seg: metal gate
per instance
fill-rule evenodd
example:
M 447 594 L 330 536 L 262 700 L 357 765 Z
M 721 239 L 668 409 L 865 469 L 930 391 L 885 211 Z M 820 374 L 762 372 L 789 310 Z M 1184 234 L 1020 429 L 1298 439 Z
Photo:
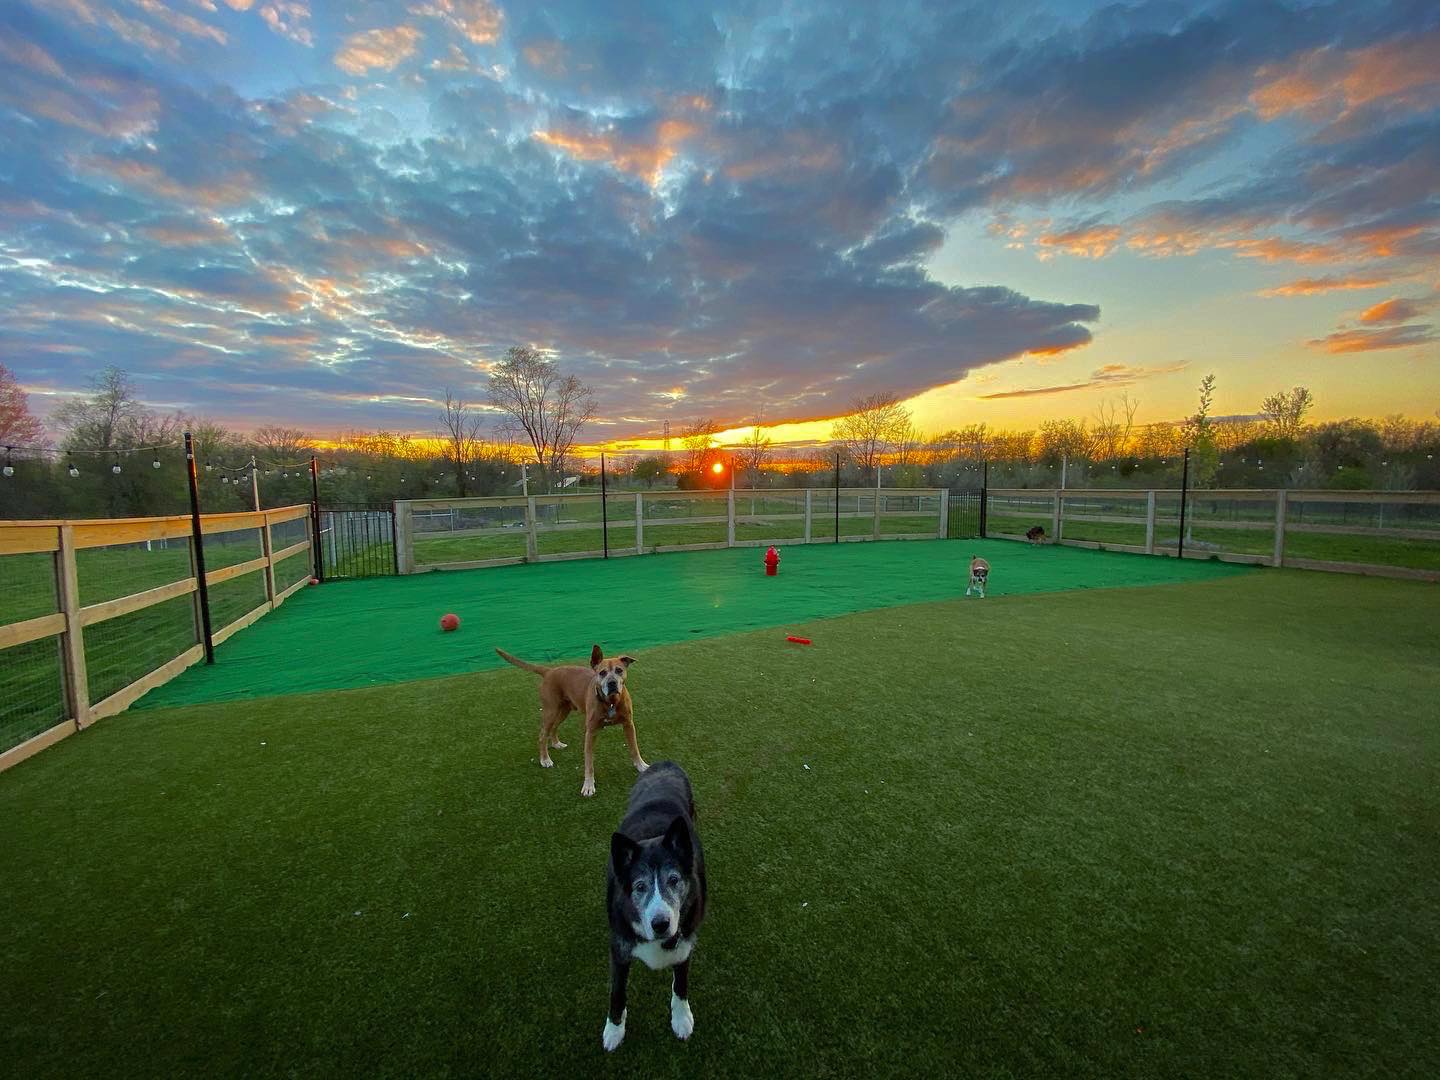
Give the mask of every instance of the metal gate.
M 947 530 L 947 537 L 953 539 L 964 539 L 977 538 L 981 535 L 980 516 L 981 494 L 980 490 L 952 487 L 950 491 Z
M 393 508 L 388 507 L 322 509 L 319 514 L 320 548 L 324 579 L 349 579 L 393 575 L 399 571 L 396 556 Z

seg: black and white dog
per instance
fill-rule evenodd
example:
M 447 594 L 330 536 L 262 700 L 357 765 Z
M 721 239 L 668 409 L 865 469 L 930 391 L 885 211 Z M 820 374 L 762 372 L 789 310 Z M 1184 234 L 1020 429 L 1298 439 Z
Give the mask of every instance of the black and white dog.
M 673 968 L 671 1027 L 678 1039 L 687 1039 L 694 1030 L 694 1017 L 687 997 L 690 960 L 706 905 L 706 880 L 702 849 L 694 823 L 695 811 L 691 783 L 681 766 L 666 760 L 653 765 L 635 781 L 619 831 L 613 834 L 607 875 L 607 907 L 611 932 L 610 955 L 611 987 L 609 1010 L 601 1041 L 608 1052 L 617 1048 L 625 1037 L 627 984 L 631 961 L 636 958 L 653 970 Z

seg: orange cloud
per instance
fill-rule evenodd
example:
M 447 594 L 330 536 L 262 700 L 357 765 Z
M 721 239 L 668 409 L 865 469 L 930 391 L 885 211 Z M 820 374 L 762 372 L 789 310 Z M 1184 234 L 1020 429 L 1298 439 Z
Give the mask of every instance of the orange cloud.
M 1397 298 L 1378 303 L 1366 309 L 1358 318 L 1361 323 L 1369 325 L 1384 325 L 1404 322 L 1417 317 L 1423 312 L 1420 305 L 1409 299 Z
M 488 0 L 432 0 L 409 9 L 412 14 L 438 18 L 461 33 L 474 44 L 493 44 L 498 40 L 503 22 L 503 13 Z
M 1336 354 L 1405 348 L 1427 344 L 1439 340 L 1432 327 L 1427 325 L 1407 325 L 1375 330 L 1357 329 L 1338 331 L 1323 338 L 1310 340 L 1307 345 L 1329 353 Z
M 1317 119 L 1341 118 L 1366 105 L 1382 101 L 1402 104 L 1419 110 L 1440 101 L 1440 67 L 1435 60 L 1440 54 L 1440 29 L 1415 36 L 1398 38 L 1356 50 L 1340 51 L 1328 46 L 1310 51 L 1291 63 L 1266 67 L 1259 72 L 1260 84 L 1250 97 L 1251 106 L 1266 121 L 1289 113 L 1301 113 Z
M 1374 288 L 1389 284 L 1389 279 L 1381 277 L 1349 277 L 1323 276 L 1322 277 L 1304 278 L 1261 291 L 1258 295 L 1266 297 L 1283 297 L 1322 294 L 1334 291 L 1359 290 Z
M 347 38 L 334 58 L 335 65 L 348 74 L 360 76 L 373 69 L 389 71 L 414 54 L 421 35 L 415 28 L 401 25 L 389 28 L 379 28 L 357 33 Z
M 1120 226 L 1093 224 L 1057 232 L 1040 235 L 1036 241 L 1040 248 L 1039 257 L 1043 260 L 1053 258 L 1057 252 L 1079 257 L 1098 259 L 1110 253 L 1119 241 L 1121 234 Z
M 696 126 L 683 120 L 669 119 L 657 124 L 651 141 L 629 141 L 612 130 L 596 132 L 536 131 L 533 136 L 536 140 L 564 151 L 578 160 L 607 162 L 617 169 L 646 179 L 652 186 L 658 182 L 661 172 L 677 152 L 679 144 L 696 133 Z

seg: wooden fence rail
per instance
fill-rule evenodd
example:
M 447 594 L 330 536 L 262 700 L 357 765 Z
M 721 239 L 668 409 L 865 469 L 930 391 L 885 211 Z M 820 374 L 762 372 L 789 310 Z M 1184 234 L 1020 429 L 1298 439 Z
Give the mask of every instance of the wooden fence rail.
M 792 488 L 782 489 L 620 492 L 607 497 L 608 534 L 626 533 L 624 544 L 608 546 L 610 556 L 735 547 L 760 547 L 836 541 L 835 488 Z M 397 559 L 400 574 L 599 557 L 606 551 L 602 548 L 568 552 L 540 553 L 541 539 L 550 534 L 602 531 L 601 494 L 573 493 L 485 498 L 408 500 L 395 503 Z M 943 489 L 865 488 L 839 488 L 839 521 L 869 521 L 869 531 L 839 535 L 840 542 L 944 537 L 947 533 L 949 492 Z M 524 538 L 524 554 L 430 562 L 417 559 L 416 545 L 427 540 L 466 540 L 498 537 Z M 671 526 L 725 526 L 724 540 L 661 545 L 647 539 L 645 530 Z M 462 513 L 490 510 L 503 519 L 506 511 L 521 510 L 511 523 L 454 526 Z M 782 523 L 789 525 L 770 538 L 737 539 L 737 529 Z M 934 521 L 934 528 L 887 533 L 882 526 L 897 521 Z M 425 525 L 443 518 L 451 527 L 426 530 Z M 681 507 L 701 509 L 699 516 L 673 512 Z M 587 515 L 584 519 L 557 520 L 564 515 Z M 767 513 L 760 504 L 777 508 Z
M 53 638 L 58 650 L 60 678 L 54 690 L 63 720 L 11 747 L 0 746 L 0 772 L 67 736 L 123 710 L 149 690 L 168 681 L 203 657 L 190 520 L 188 516 L 135 519 L 63 521 L 17 521 L 0 523 L 0 572 L 5 569 L 5 556 L 50 555 L 52 562 L 56 612 L 8 621 L 0 608 L 0 664 L 5 663 L 4 650 Z M 85 642 L 86 629 L 187 596 L 195 608 L 193 643 L 151 670 L 97 701 L 93 700 Z M 251 531 L 259 533 L 261 556 L 208 570 L 204 577 L 209 586 L 262 573 L 263 601 L 211 635 L 217 644 L 276 608 L 310 579 L 310 561 L 304 563 L 303 576 L 292 582 L 277 582 L 276 567 L 292 556 L 311 550 L 313 542 L 308 504 L 263 511 L 201 516 L 202 536 Z M 81 604 L 82 572 L 77 552 L 120 546 L 154 545 L 157 541 L 168 548 L 183 545 L 189 556 L 189 575 L 95 603 Z M 272 527 L 296 520 L 305 522 L 305 539 L 274 551 Z M 109 588 L 131 568 L 116 560 L 93 570 Z M 0 718 L 15 705 L 0 701 Z
M 1219 541 L 1185 540 L 1184 557 L 1433 581 L 1440 579 L 1440 491 L 1345 491 L 1269 489 L 1191 489 L 1187 494 L 1186 532 L 1218 535 Z M 1173 538 L 1164 543 L 1157 540 L 1157 528 L 1169 528 L 1178 538 L 1180 489 L 1059 489 L 989 488 L 988 514 L 1048 524 L 1052 542 L 1081 547 L 1176 557 L 1180 546 Z M 1414 545 L 1416 565 L 1297 557 L 1287 552 L 1287 537 L 1294 535 L 1346 537 L 1377 541 L 1399 541 Z M 1083 533 L 1086 525 L 1129 525 L 1144 530 L 1144 543 L 1112 542 L 1066 535 L 1066 524 Z M 1270 532 L 1265 552 L 1233 550 L 1222 538 L 1227 534 Z M 1375 507 L 1377 521 L 1384 522 L 1387 508 L 1394 524 L 1354 525 L 1347 520 L 1351 510 Z M 1233 509 L 1244 506 L 1244 516 L 1218 517 L 1214 510 L 1225 504 Z M 991 528 L 991 537 L 1024 539 L 1018 534 Z M 1343 507 L 1341 521 L 1316 520 L 1336 515 L 1323 507 Z

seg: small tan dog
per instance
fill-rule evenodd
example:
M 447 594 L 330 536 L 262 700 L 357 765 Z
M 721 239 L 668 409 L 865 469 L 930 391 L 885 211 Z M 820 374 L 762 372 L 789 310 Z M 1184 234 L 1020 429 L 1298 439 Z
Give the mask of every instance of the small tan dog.
M 550 748 L 564 749 L 567 745 L 557 738 L 558 725 L 574 710 L 584 714 L 584 776 L 581 795 L 587 797 L 595 795 L 594 764 L 594 742 L 602 726 L 623 725 L 633 765 L 641 774 L 649 767 L 640 754 L 633 719 L 632 702 L 624 683 L 628 668 L 636 660 L 632 657 L 605 658 L 597 643 L 593 646 L 589 669 L 577 665 L 548 667 L 525 662 L 497 648 L 496 653 L 508 663 L 541 676 L 540 691 L 542 714 L 539 736 L 539 760 L 542 767 L 553 767 Z
M 980 598 L 984 598 L 990 567 L 986 560 L 975 555 L 970 562 L 970 576 L 965 595 L 970 597 L 972 590 L 978 590 Z

